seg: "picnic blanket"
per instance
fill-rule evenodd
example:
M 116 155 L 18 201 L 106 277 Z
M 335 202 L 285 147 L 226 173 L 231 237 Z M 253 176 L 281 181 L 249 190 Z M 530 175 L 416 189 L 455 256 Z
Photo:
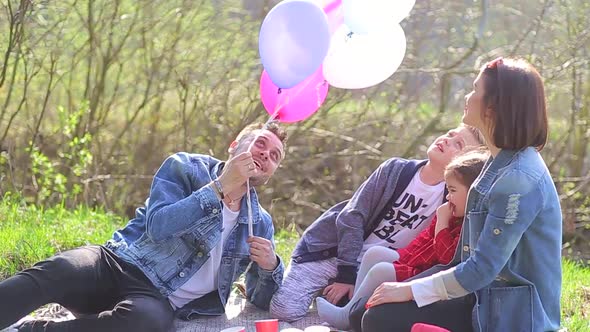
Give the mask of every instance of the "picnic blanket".
M 247 301 L 244 297 L 237 292 L 232 292 L 225 308 L 225 315 L 214 317 L 200 317 L 191 321 L 175 320 L 174 325 L 177 332 L 218 332 L 229 327 L 240 326 L 245 327 L 247 332 L 255 332 L 256 328 L 253 323 L 258 320 L 272 318 L 267 311 L 259 309 L 255 306 Z M 315 309 L 312 309 L 304 318 L 293 323 L 279 322 L 279 331 L 288 328 L 297 328 L 302 330 L 309 326 L 317 325 L 321 325 L 321 321 Z
M 225 315 L 214 317 L 204 317 L 189 321 L 175 320 L 175 331 L 180 332 L 218 332 L 226 328 L 238 326 L 244 326 L 247 332 L 256 332 L 254 321 L 259 320 L 272 318 L 268 312 L 260 309 L 248 302 L 242 295 L 237 292 L 232 292 L 227 304 Z M 307 327 L 322 324 L 316 310 L 312 308 L 306 317 L 293 323 L 279 321 L 279 331 L 288 328 L 297 328 L 303 330 Z
M 231 295 L 226 306 L 226 315 L 210 317 L 200 317 L 196 319 L 188 321 L 177 319 L 174 322 L 174 327 L 172 331 L 181 332 L 218 332 L 224 329 L 232 327 L 241 326 L 245 327 L 247 332 L 255 332 L 255 321 L 272 318 L 269 313 L 256 307 L 250 303 L 238 292 L 234 291 Z M 40 309 L 33 313 L 30 318 L 51 320 L 58 321 L 74 319 L 75 317 L 66 309 L 56 304 L 51 304 Z M 297 328 L 303 330 L 307 327 L 322 324 L 316 310 L 312 308 L 307 316 L 300 320 L 290 324 L 286 322 L 279 322 L 279 331 L 288 328 Z M 16 329 L 7 328 L 0 331 L 1 332 L 12 332 Z

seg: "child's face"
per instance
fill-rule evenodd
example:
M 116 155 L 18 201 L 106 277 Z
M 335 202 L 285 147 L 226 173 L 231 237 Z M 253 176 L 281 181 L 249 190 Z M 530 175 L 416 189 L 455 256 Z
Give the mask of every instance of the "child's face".
M 456 176 L 452 173 L 445 173 L 445 181 L 447 185 L 448 190 L 447 199 L 451 207 L 452 215 L 455 217 L 463 217 L 465 212 L 465 207 L 466 203 L 467 195 L 469 188 L 459 181 Z
M 476 146 L 480 144 L 477 139 L 469 129 L 461 125 L 460 127 L 450 130 L 445 134 L 437 137 L 427 150 L 427 155 L 430 162 L 442 168 L 446 167 L 452 159 L 454 157 L 467 146 Z

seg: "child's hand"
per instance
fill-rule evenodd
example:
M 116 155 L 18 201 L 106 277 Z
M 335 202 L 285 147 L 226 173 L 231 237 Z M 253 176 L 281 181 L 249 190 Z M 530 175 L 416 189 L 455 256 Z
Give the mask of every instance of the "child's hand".
M 323 294 L 327 300 L 331 303 L 335 305 L 345 296 L 348 296 L 348 299 L 351 299 L 354 291 L 354 285 L 335 282 L 324 288 Z
M 435 236 L 437 235 L 439 231 L 443 229 L 448 228 L 452 215 L 452 211 L 451 204 L 447 202 L 438 207 L 436 212 L 437 218 L 435 229 Z

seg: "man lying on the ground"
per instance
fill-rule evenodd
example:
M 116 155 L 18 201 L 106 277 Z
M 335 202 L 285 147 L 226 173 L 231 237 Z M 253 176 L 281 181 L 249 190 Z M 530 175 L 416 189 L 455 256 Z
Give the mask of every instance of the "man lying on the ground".
M 282 282 L 283 264 L 275 252 L 273 240 L 274 229 L 270 215 L 259 205 L 255 189 L 251 189 L 253 236 L 248 235 L 247 180 L 254 187 L 265 184 L 274 173 L 284 157 L 286 133 L 274 123 L 265 126 L 260 124 L 247 126 L 229 146 L 229 161 L 223 162 L 207 155 L 178 153 L 167 158 L 155 175 L 145 207 L 137 209 L 135 217 L 104 246 L 86 246 L 61 253 L 0 282 L 0 329 L 10 325 L 39 307 L 51 302 L 58 303 L 71 311 L 77 319 L 59 322 L 29 320 L 17 328 L 21 331 L 169 331 L 175 316 L 185 319 L 195 318 L 199 315 L 222 315 L 230 293 L 232 283 L 245 272 L 247 299 L 260 308 L 267 309 L 272 296 Z

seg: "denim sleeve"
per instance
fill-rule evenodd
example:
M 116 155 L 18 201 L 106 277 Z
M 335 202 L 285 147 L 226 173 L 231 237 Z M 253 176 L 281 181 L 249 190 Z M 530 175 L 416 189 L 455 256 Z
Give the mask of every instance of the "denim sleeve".
M 195 166 L 190 162 L 188 154 L 180 153 L 167 158 L 155 175 L 152 184 L 146 214 L 146 232 L 151 239 L 157 243 L 164 241 L 172 237 L 180 236 L 192 231 L 198 227 L 206 230 L 221 220 L 217 215 L 221 213 L 221 207 L 215 192 L 207 185 L 210 181 L 208 172 L 204 168 L 199 182 L 195 173 Z
M 384 189 L 388 183 L 388 172 L 385 170 L 391 167 L 390 163 L 395 162 L 391 159 L 380 165 L 360 187 L 355 192 L 353 196 L 339 214 L 336 219 L 336 223 L 338 240 L 338 275 L 334 281 L 354 284 L 356 277 L 356 268 L 358 264 L 357 260 L 363 246 L 364 240 L 364 227 L 366 223 L 370 222 L 371 213 L 375 213 L 376 207 L 383 198 Z
M 500 178 L 490 189 L 487 215 L 473 254 L 463 263 L 458 265 L 454 271 L 454 275 L 458 282 L 466 291 L 471 292 L 481 289 L 492 282 L 499 274 L 508 261 L 518 244 L 523 234 L 529 227 L 543 207 L 545 199 L 540 180 L 520 170 L 511 170 Z
M 283 260 L 277 255 L 276 256 L 279 261 L 277 266 L 273 271 L 269 271 L 259 268 L 258 264 L 251 262 L 251 263 L 246 273 L 246 293 L 248 301 L 249 301 L 261 309 L 268 310 L 273 295 L 282 283 L 284 268 Z M 274 248 L 275 248 L 274 235 L 274 228 L 271 221 L 270 226 L 267 234 L 265 238 L 270 239 Z

